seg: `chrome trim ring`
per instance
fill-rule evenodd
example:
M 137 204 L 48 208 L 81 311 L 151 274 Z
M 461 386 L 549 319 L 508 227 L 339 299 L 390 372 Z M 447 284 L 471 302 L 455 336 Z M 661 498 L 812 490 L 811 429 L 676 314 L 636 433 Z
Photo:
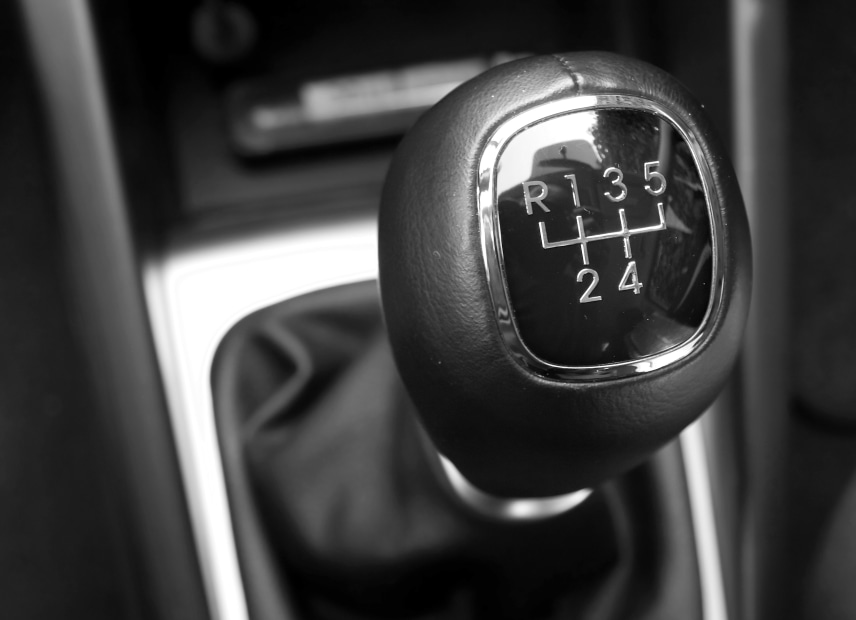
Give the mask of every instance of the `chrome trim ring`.
M 470 483 L 451 461 L 437 452 L 437 458 L 443 478 L 456 497 L 469 509 L 480 515 L 497 520 L 524 522 L 539 521 L 566 513 L 583 503 L 591 495 L 592 490 L 587 488 L 561 495 L 539 498 L 507 498 L 491 495 L 482 491 Z
M 610 94 L 567 98 L 535 106 L 508 120 L 498 127 L 483 150 L 478 169 L 477 203 L 483 255 L 488 285 L 498 326 L 505 344 L 514 359 L 525 368 L 539 375 L 559 380 L 595 381 L 642 374 L 668 366 L 690 355 L 708 339 L 713 329 L 712 318 L 721 305 L 725 286 L 720 254 L 723 243 L 723 225 L 712 173 L 703 154 L 700 142 L 690 129 L 689 120 L 676 110 L 671 109 L 660 102 L 636 96 Z M 671 124 L 688 145 L 701 180 L 711 228 L 712 270 L 711 294 L 707 310 L 700 325 L 693 335 L 682 343 L 659 353 L 634 360 L 590 366 L 564 366 L 548 362 L 534 354 L 526 345 L 521 337 L 510 300 L 505 268 L 497 202 L 497 185 L 498 165 L 504 150 L 515 136 L 539 123 L 567 114 L 589 110 L 614 110 L 619 109 L 648 112 Z

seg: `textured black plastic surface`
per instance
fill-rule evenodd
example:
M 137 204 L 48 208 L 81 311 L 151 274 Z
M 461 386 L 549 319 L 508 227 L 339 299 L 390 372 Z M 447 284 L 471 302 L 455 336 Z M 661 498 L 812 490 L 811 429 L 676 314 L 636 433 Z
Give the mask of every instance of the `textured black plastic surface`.
M 86 618 L 92 620 L 160 619 L 133 585 L 141 579 L 128 558 L 128 535 L 119 525 L 108 446 L 85 370 L 86 361 L 70 311 L 61 220 L 52 165 L 32 67 L 27 60 L 21 17 L 16 2 L 0 2 L 0 82 L 3 92 L 0 119 L 0 297 L 0 449 L 0 589 L 4 619 L 51 620 L 57 618 Z
M 379 218 L 381 287 L 386 319 L 398 367 L 436 445 L 477 487 L 504 496 L 549 496 L 588 486 L 624 471 L 676 435 L 712 401 L 725 380 L 737 354 L 748 307 L 751 276 L 750 245 L 744 209 L 733 170 L 699 103 L 670 76 L 647 64 L 601 52 L 526 59 L 498 67 L 454 91 L 421 119 L 400 146 L 387 179 Z M 597 383 L 579 383 L 546 379 L 529 372 L 512 360 L 497 328 L 487 286 L 476 206 L 478 162 L 487 140 L 502 122 L 535 105 L 570 96 L 623 94 L 649 98 L 682 113 L 712 173 L 724 228 L 721 250 L 723 301 L 710 319 L 711 333 L 691 355 L 667 368 L 636 377 Z

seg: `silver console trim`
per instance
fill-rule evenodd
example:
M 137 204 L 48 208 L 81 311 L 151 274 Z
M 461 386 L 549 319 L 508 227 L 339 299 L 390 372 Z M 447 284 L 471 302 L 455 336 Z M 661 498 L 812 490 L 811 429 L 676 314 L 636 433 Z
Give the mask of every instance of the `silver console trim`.
M 176 244 L 144 262 L 143 277 L 146 296 L 203 576 L 214 620 L 249 620 L 248 608 L 239 563 L 215 421 L 210 380 L 213 359 L 220 342 L 232 326 L 251 313 L 275 303 L 313 291 L 347 283 L 377 278 L 376 224 L 372 218 L 360 218 L 317 226 L 301 226 L 263 231 L 258 234 L 230 239 L 206 239 Z
M 728 620 L 728 608 L 722 569 L 722 560 L 720 550 L 720 542 L 714 507 L 714 500 L 709 467 L 710 463 L 704 431 L 705 421 L 710 419 L 715 403 L 702 417 L 684 430 L 680 437 L 680 443 L 688 490 L 699 569 L 704 620 Z

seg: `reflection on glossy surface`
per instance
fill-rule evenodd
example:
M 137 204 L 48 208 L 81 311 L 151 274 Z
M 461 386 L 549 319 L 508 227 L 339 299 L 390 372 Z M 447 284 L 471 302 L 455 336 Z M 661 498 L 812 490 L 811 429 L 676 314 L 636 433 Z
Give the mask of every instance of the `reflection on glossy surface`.
M 547 363 L 562 366 L 596 366 L 637 360 L 667 351 L 690 340 L 700 327 L 710 306 L 713 264 L 710 221 L 702 183 L 688 144 L 668 121 L 650 112 L 627 109 L 593 109 L 574 112 L 551 118 L 527 128 L 511 138 L 497 162 L 496 192 L 502 259 L 509 303 L 520 339 L 530 352 Z

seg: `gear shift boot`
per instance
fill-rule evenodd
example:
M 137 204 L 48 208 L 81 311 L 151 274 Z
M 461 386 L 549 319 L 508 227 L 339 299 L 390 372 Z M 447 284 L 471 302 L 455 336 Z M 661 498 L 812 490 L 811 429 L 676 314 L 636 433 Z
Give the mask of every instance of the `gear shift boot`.
M 469 511 L 444 489 L 429 464 L 411 404 L 397 375 L 382 324 L 375 282 L 325 290 L 273 306 L 246 318 L 227 335 L 218 351 L 213 374 L 215 403 L 245 580 L 255 620 L 286 616 L 283 610 L 267 615 L 256 585 L 272 574 L 282 574 L 279 585 L 299 609 L 298 618 L 517 618 L 521 617 L 642 618 L 641 610 L 663 614 L 663 604 L 682 610 L 675 617 L 696 618 L 698 591 L 689 515 L 676 450 L 669 450 L 622 481 L 608 485 L 567 514 L 537 523 L 509 523 L 482 518 Z M 270 566 L 259 566 L 253 548 L 269 550 Z M 229 442 L 229 436 L 241 439 L 236 449 Z

